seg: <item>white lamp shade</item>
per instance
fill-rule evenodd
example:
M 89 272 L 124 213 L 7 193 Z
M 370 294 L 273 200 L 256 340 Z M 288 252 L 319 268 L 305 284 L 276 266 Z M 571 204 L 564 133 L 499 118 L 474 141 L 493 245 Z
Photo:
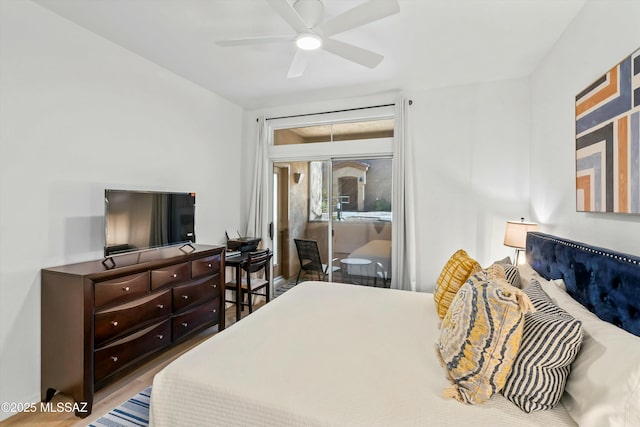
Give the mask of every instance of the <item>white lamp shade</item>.
M 525 249 L 526 245 L 526 236 L 529 231 L 538 231 L 538 224 L 529 222 L 515 221 L 508 221 L 506 227 L 504 239 L 504 245 L 520 249 Z

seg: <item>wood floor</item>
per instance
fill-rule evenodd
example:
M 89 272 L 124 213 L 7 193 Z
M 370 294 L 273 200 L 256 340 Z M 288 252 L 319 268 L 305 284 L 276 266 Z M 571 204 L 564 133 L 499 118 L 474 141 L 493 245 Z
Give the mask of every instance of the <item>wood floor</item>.
M 128 399 L 151 385 L 155 374 L 180 355 L 213 335 L 217 332 L 217 327 L 212 327 L 167 351 L 160 356 L 140 367 L 124 378 L 100 390 L 95 393 L 92 414 L 83 419 L 76 417 L 73 413 L 61 412 L 51 412 L 19 413 L 0 423 L 2 427 L 21 426 L 70 427 L 85 426 L 96 420 Z M 225 314 L 227 328 L 235 322 L 235 306 L 228 307 Z M 52 400 L 54 404 L 58 402 L 66 402 L 73 403 L 73 399 L 57 393 Z M 243 317 L 249 314 L 247 308 L 243 312 Z M 256 308 L 264 304 L 258 303 Z

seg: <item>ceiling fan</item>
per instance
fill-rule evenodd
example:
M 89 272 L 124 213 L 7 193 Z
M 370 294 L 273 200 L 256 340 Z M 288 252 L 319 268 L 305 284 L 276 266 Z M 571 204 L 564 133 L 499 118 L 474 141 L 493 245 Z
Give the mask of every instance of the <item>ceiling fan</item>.
M 266 0 L 270 5 L 295 31 L 296 35 L 257 37 L 217 41 L 216 44 L 223 47 L 288 42 L 295 41 L 298 48 L 290 65 L 287 76 L 289 78 L 302 76 L 308 62 L 310 52 L 320 48 L 348 60 L 373 69 L 382 61 L 383 56 L 374 52 L 330 38 L 332 36 L 367 24 L 399 12 L 400 8 L 397 0 L 370 0 L 323 23 L 324 13 L 324 6 L 321 0 L 295 0 L 292 6 L 287 0 Z

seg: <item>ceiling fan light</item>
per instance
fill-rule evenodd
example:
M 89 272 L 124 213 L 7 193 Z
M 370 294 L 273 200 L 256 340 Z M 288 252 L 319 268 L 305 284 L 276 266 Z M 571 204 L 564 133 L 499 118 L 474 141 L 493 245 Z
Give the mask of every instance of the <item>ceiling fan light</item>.
M 307 50 L 316 50 L 322 46 L 322 40 L 318 35 L 308 33 L 304 33 L 299 35 L 296 39 L 296 44 L 300 49 Z

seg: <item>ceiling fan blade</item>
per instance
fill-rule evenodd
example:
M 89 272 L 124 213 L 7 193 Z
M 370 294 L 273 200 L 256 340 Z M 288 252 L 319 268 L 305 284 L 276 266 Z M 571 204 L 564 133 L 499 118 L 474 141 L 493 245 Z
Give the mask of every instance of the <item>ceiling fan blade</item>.
M 332 39 L 327 38 L 323 38 L 322 48 L 336 55 L 370 68 L 374 68 L 385 58 L 381 55 L 359 47 Z
M 327 37 L 364 25 L 399 12 L 400 8 L 397 0 L 370 0 L 366 3 L 364 3 L 314 28 L 314 30 Z
M 219 46 L 223 47 L 227 47 L 248 45 L 265 44 L 286 42 L 290 42 L 295 40 L 296 36 L 277 36 L 255 37 L 236 39 L 216 41 L 215 43 Z
M 271 7 L 293 28 L 296 32 L 301 33 L 309 32 L 309 29 L 296 11 L 289 3 L 287 0 L 267 0 Z
M 305 50 L 297 49 L 288 71 L 287 78 L 291 78 L 300 77 L 304 72 L 306 68 L 311 52 Z

